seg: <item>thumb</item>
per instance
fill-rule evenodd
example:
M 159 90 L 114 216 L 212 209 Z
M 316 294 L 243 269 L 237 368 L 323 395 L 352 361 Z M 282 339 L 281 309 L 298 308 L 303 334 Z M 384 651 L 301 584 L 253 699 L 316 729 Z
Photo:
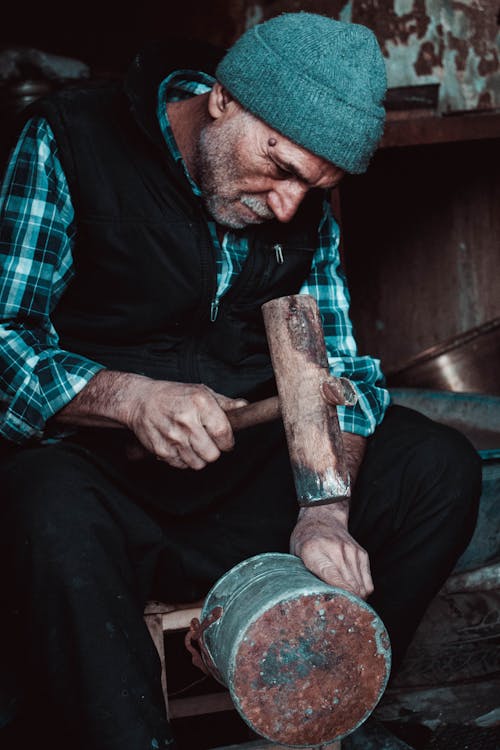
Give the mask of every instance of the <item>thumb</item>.
M 221 394 L 215 393 L 214 392 L 214 396 L 219 406 L 225 411 L 230 411 L 247 405 L 248 401 L 244 399 L 240 398 L 232 399 L 234 398 L 227 397 Z

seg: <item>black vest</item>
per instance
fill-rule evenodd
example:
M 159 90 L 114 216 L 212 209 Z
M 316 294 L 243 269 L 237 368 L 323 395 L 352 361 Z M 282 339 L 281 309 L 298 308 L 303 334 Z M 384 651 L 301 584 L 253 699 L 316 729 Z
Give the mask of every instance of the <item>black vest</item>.
M 116 370 L 140 373 L 153 377 L 186 382 L 202 382 L 225 395 L 258 398 L 273 391 L 274 384 L 260 305 L 273 298 L 296 293 L 309 273 L 321 211 L 322 193 L 312 191 L 290 224 L 273 221 L 249 230 L 250 252 L 242 272 L 229 292 L 222 298 L 215 321 L 212 306 L 217 287 L 215 253 L 203 207 L 192 191 L 180 165 L 173 161 L 160 131 L 156 115 L 157 84 L 171 71 L 180 68 L 203 69 L 212 74 L 218 57 L 210 48 L 187 49 L 171 43 L 166 51 L 157 45 L 135 58 L 124 85 L 115 82 L 67 89 L 33 104 L 29 113 L 45 116 L 54 131 L 75 211 L 74 277 L 52 315 L 63 348 L 83 355 Z

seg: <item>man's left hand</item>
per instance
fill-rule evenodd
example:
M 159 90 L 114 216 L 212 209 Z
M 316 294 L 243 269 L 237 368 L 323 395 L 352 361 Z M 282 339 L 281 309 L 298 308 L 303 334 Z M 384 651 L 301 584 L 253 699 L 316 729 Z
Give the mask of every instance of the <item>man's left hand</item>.
M 290 538 L 290 551 L 301 558 L 306 567 L 313 573 L 330 585 L 347 590 L 365 599 L 373 592 L 373 585 L 367 552 L 355 541 L 348 531 L 348 502 L 337 502 L 329 505 L 302 508 L 296 525 Z

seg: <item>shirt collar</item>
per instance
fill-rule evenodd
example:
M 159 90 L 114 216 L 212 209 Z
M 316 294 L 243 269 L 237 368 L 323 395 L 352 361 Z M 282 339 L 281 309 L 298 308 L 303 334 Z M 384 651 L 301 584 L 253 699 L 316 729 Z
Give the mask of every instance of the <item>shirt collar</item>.
M 201 191 L 191 176 L 179 150 L 172 131 L 167 112 L 167 103 L 184 99 L 209 92 L 215 83 L 215 79 L 211 76 L 200 71 L 184 70 L 177 70 L 172 73 L 161 82 L 158 91 L 158 98 L 157 115 L 161 131 L 172 156 L 176 162 L 180 163 L 195 195 L 201 197 Z

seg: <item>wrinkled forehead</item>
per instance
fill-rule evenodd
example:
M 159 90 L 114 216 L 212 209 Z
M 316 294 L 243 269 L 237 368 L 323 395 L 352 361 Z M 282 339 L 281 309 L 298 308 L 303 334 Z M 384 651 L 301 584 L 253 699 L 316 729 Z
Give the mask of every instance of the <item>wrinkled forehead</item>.
M 301 181 L 313 187 L 329 188 L 335 186 L 345 173 L 341 168 L 294 142 L 286 136 L 274 129 L 263 120 L 241 106 L 238 102 L 233 101 L 239 115 L 245 122 L 246 129 L 250 132 L 258 145 L 258 149 L 266 153 L 282 167 L 296 175 Z

